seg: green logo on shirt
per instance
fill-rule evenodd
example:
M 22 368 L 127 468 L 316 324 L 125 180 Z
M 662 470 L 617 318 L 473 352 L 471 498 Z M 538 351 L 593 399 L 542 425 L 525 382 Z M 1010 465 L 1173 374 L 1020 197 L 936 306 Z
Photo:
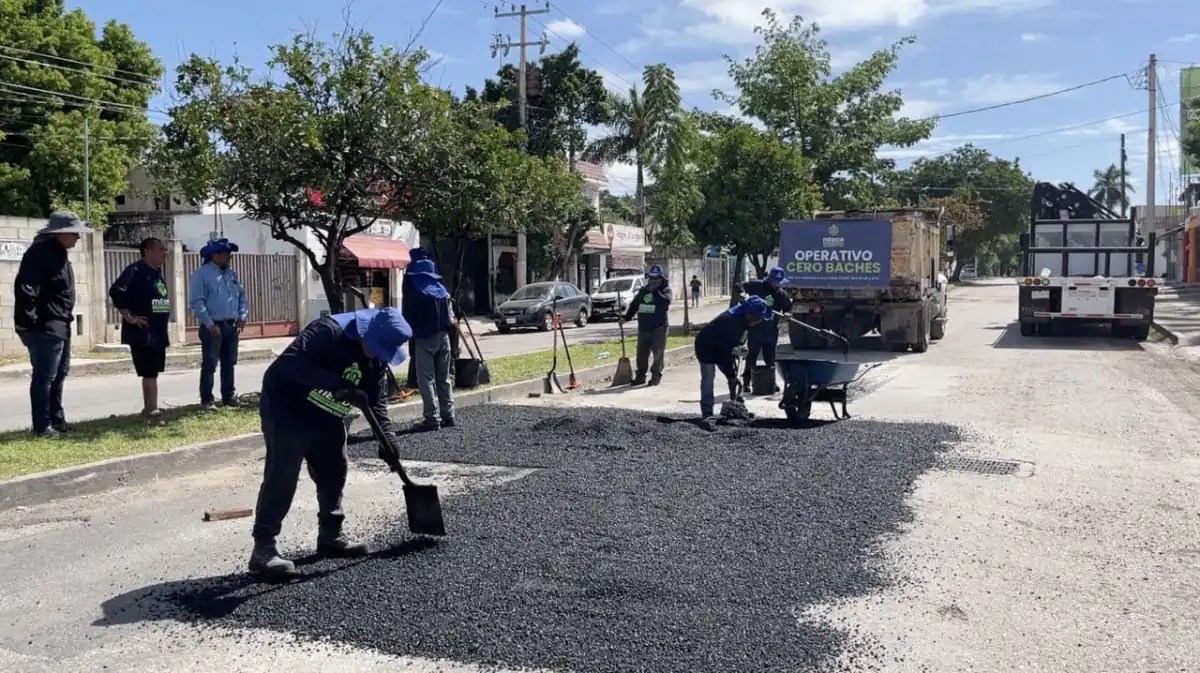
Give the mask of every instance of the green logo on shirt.
M 155 282 L 155 291 L 160 295 L 156 298 L 151 299 L 151 309 L 153 313 L 171 313 L 171 303 L 168 294 L 168 289 L 163 280 L 160 279 Z
M 343 371 L 342 379 L 355 386 L 359 385 L 362 379 L 362 372 L 357 362 L 352 364 Z

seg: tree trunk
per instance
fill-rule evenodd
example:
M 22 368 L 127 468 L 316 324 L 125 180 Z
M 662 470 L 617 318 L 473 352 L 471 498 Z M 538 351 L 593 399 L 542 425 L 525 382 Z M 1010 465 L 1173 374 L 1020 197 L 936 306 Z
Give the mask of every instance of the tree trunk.
M 320 268 L 316 269 L 320 277 L 329 307 L 330 314 L 337 314 L 345 312 L 344 292 L 337 278 L 335 269 L 336 259 L 334 259 L 332 265 L 328 259 Z
M 742 272 L 745 258 L 745 254 L 739 251 L 735 255 L 735 262 L 733 272 L 731 278 L 731 284 L 730 291 L 732 295 L 732 285 L 741 283 Z
M 684 283 L 682 297 L 684 301 L 684 327 L 685 335 L 690 329 L 690 315 L 689 311 L 690 301 L 690 291 L 686 263 L 686 251 L 680 255 L 682 276 Z
M 750 261 L 759 277 L 764 277 L 766 273 L 766 266 L 767 255 L 765 254 L 754 253 L 754 254 L 749 255 Z
M 644 189 L 644 170 L 641 158 L 640 153 L 636 160 L 636 164 L 635 215 L 638 227 L 645 229 L 645 212 Z M 646 239 L 649 240 L 649 235 Z
M 950 280 L 956 283 L 960 281 L 961 273 L 964 263 L 962 258 L 956 258 L 953 263 L 953 269 Z

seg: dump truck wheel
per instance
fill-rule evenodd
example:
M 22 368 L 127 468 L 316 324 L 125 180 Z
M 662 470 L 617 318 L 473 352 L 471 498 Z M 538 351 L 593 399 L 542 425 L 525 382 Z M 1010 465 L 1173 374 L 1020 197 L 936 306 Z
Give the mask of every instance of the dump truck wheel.
M 945 321 L 938 319 L 933 321 L 930 328 L 930 338 L 933 340 L 940 340 L 944 338 L 945 332 Z
M 1021 336 L 1025 337 L 1029 337 L 1034 335 L 1036 331 L 1036 324 L 1029 322 L 1020 322 L 1020 332 Z
M 1144 341 L 1148 339 L 1150 330 L 1150 324 L 1135 326 L 1130 330 L 1133 338 L 1137 341 Z
M 911 345 L 914 353 L 923 353 L 927 351 L 929 346 L 930 338 L 931 323 L 929 319 L 929 312 L 927 306 L 923 306 L 919 309 L 918 322 L 918 330 L 917 341 Z

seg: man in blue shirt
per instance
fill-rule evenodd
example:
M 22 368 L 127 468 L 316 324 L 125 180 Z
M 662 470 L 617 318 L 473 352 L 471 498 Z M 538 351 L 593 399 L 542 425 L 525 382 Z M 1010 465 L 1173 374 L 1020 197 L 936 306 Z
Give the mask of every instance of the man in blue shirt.
M 455 413 L 450 371 L 452 355 L 450 332 L 454 329 L 449 295 L 432 260 L 421 259 L 411 263 L 405 272 L 401 311 L 412 328 L 412 349 L 423 407 L 423 420 L 414 429 L 419 431 L 434 430 L 455 425 Z
M 139 246 L 142 259 L 126 267 L 109 291 L 110 298 L 122 317 L 121 339 L 123 344 L 129 346 L 136 373 L 142 379 L 143 415 L 149 419 L 158 414 L 158 398 L 157 377 L 165 369 L 166 351 L 169 344 L 169 324 L 171 312 L 171 299 L 162 271 L 168 253 L 165 244 L 158 238 L 146 238 Z
M 199 334 L 202 347 L 202 360 L 200 380 L 200 403 L 209 408 L 215 408 L 214 389 L 214 376 L 219 362 L 222 404 L 236 406 L 234 367 L 237 361 L 239 335 L 248 317 L 248 310 L 245 291 L 236 273 L 230 266 L 231 254 L 238 251 L 238 246 L 221 237 L 208 242 L 200 251 L 204 263 L 191 275 L 189 291 L 189 304 L 199 323 Z
M 295 575 L 295 564 L 281 557 L 275 543 L 294 496 L 302 464 L 306 464 L 317 491 L 318 519 L 317 554 L 328 557 L 359 557 L 367 554 L 367 546 L 343 536 L 342 496 L 348 472 L 346 418 L 351 413 L 358 393 L 366 394 L 367 406 L 362 413 L 371 413 L 385 434 L 377 453 L 394 471 L 400 469 L 394 434 L 387 409 L 388 367 L 402 364 L 407 358 L 404 346 L 413 332 L 398 310 L 390 307 L 325 316 L 309 324 L 268 368 L 263 377 L 260 412 L 266 451 L 264 475 L 257 502 L 253 527 L 254 549 L 249 562 L 251 572 L 274 578 L 287 578 Z

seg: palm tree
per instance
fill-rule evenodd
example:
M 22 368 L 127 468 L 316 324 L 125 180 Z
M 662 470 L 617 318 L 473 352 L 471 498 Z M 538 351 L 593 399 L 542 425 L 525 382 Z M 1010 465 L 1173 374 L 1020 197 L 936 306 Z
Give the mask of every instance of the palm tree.
M 1135 192 L 1134 188 L 1128 184 L 1128 170 L 1123 176 L 1120 168 L 1115 164 L 1111 164 L 1108 168 L 1101 170 L 1095 170 L 1093 174 L 1095 182 L 1089 193 L 1094 198 L 1110 210 L 1124 212 L 1128 205 L 1127 200 L 1127 194 Z M 1123 183 L 1126 194 L 1122 194 L 1122 187 Z
M 609 99 L 609 135 L 593 142 L 585 149 L 584 160 L 604 164 L 618 161 L 636 167 L 635 207 L 636 226 L 645 228 L 645 171 L 658 168 L 672 152 L 680 151 L 673 142 L 681 116 L 681 96 L 672 70 L 664 64 L 646 66 L 643 76 L 643 88 L 640 94 L 637 85 L 631 86 L 627 95 L 613 93 Z

